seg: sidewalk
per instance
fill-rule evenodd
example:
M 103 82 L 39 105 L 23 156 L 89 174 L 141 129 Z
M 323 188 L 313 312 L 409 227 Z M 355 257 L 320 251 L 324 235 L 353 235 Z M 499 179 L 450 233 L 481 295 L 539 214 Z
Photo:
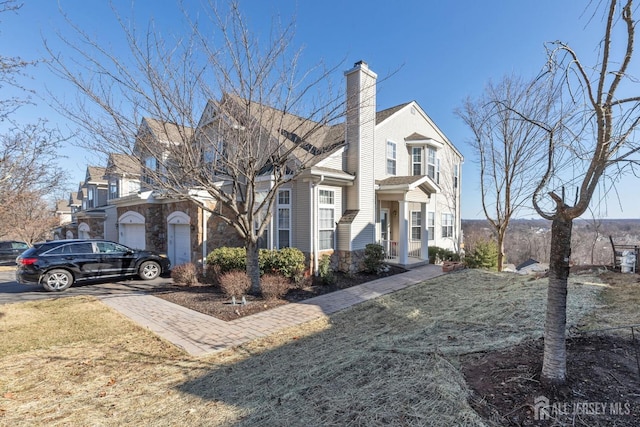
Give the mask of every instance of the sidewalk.
M 425 265 L 401 274 L 379 279 L 346 289 L 306 300 L 300 303 L 293 303 L 228 322 L 200 313 L 144 293 L 122 295 L 118 294 L 106 295 L 99 297 L 103 302 L 142 326 L 148 329 L 194 356 L 202 356 L 242 344 L 257 338 L 266 336 L 285 328 L 304 323 L 333 313 L 368 300 L 399 290 L 442 274 L 441 266 L 433 265 Z

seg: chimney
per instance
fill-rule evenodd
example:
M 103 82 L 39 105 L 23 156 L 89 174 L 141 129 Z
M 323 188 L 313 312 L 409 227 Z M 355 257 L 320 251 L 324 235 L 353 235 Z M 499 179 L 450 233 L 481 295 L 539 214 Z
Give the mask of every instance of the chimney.
M 377 75 L 369 69 L 367 63 L 361 60 L 355 63 L 353 68 L 345 72 L 346 82 L 347 109 L 346 114 L 346 170 L 356 176 L 353 187 L 347 187 L 346 209 L 359 211 L 352 225 L 351 236 L 352 250 L 363 249 L 366 244 L 375 242 L 375 206 L 374 153 L 374 137 L 376 106 L 376 85 Z

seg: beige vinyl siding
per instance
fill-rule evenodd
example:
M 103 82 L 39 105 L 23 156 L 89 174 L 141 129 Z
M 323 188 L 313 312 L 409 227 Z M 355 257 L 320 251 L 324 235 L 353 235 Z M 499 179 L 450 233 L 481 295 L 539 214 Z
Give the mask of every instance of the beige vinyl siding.
M 343 166 L 343 159 L 344 149 L 340 149 L 327 158 L 322 160 L 323 161 L 318 162 L 317 166 L 339 170 L 342 170 Z
M 306 253 L 310 253 L 311 249 L 310 242 L 312 229 L 311 222 L 312 217 L 311 212 L 311 198 L 309 182 L 298 180 L 292 186 L 292 225 L 291 223 L 292 234 L 291 238 L 292 246 L 297 248 Z

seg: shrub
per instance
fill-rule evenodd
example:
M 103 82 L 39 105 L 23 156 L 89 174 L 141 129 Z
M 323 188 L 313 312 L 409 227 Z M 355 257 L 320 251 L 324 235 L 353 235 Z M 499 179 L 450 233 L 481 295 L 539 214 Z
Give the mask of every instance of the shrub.
M 194 263 L 187 263 L 186 264 L 176 265 L 171 271 L 171 277 L 176 284 L 188 286 L 193 286 L 199 284 L 198 277 L 198 270 Z
M 331 267 L 331 256 L 326 254 L 320 258 L 318 265 L 318 274 L 322 281 L 326 285 L 331 285 L 335 283 L 336 279 L 333 271 Z
M 438 264 L 444 261 L 460 261 L 460 257 L 459 254 L 447 249 L 434 246 L 430 246 L 428 249 L 429 259 L 429 263 L 434 264 Z
M 305 258 L 303 253 L 297 248 L 285 248 L 278 250 L 271 250 L 261 249 L 259 252 L 259 266 L 261 274 L 270 273 L 278 273 L 296 282 L 302 279 L 305 268 Z M 219 268 L 219 274 L 223 274 L 232 271 L 246 271 L 246 248 L 233 248 L 223 247 L 213 250 L 207 257 L 207 266 Z
M 219 284 L 223 293 L 229 297 L 234 297 L 238 298 L 248 293 L 251 287 L 251 282 L 246 272 L 238 271 L 229 271 L 229 272 L 221 274 L 219 278 Z
M 207 257 L 206 261 L 208 266 L 218 266 L 220 274 L 222 274 L 233 271 L 242 271 L 246 270 L 246 249 L 238 247 L 221 247 L 213 250 Z
M 498 247 L 496 241 L 485 240 L 476 242 L 471 251 L 469 251 L 465 257 L 465 263 L 470 268 L 476 268 L 493 270 L 497 270 Z
M 290 283 L 289 279 L 281 275 L 277 274 L 264 274 L 261 278 L 261 285 L 262 295 L 264 299 L 269 300 L 274 300 L 282 298 L 288 291 L 290 287 Z
M 276 272 L 289 279 L 295 282 L 301 281 L 305 268 L 305 256 L 298 248 L 284 248 L 277 251 L 265 251 L 268 252 L 272 252 L 265 261 L 265 266 L 264 273 L 271 272 Z
M 381 245 L 377 244 L 366 244 L 365 249 L 364 265 L 366 273 L 379 274 L 384 266 L 384 249 Z

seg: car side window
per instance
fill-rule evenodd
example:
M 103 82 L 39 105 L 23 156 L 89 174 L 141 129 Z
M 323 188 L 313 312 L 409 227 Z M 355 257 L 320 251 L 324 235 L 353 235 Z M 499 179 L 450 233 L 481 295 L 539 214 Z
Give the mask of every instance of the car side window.
M 92 244 L 88 242 L 89 243 L 79 243 L 68 245 L 66 245 L 70 247 L 70 252 L 73 254 L 90 254 L 94 253 Z
M 13 242 L 12 245 L 13 249 L 17 249 L 24 250 L 28 249 L 28 245 L 26 243 L 22 242 Z
M 69 254 L 70 252 L 69 245 L 63 245 L 56 248 L 50 250 L 43 254 L 46 255 L 52 255 Z
M 111 242 L 97 242 L 98 252 L 101 253 L 122 253 L 126 252 L 126 248 L 124 246 Z

